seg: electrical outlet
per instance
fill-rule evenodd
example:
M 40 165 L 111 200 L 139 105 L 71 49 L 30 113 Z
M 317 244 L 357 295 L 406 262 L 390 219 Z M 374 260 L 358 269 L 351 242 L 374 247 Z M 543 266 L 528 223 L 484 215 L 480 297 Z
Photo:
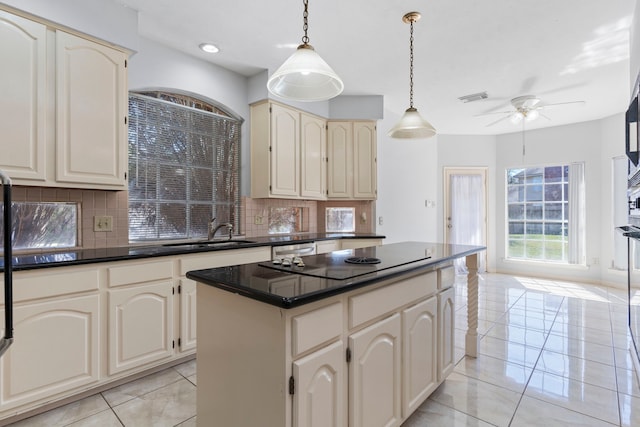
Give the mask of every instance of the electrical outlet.
M 263 223 L 263 217 L 259 215 L 255 215 L 257 216 L 254 216 L 254 224 L 257 225 L 262 225 Z
M 113 231 L 113 216 L 94 216 L 94 232 L 109 232 Z
M 378 219 L 378 223 L 379 225 L 383 225 L 383 218 L 381 215 Z

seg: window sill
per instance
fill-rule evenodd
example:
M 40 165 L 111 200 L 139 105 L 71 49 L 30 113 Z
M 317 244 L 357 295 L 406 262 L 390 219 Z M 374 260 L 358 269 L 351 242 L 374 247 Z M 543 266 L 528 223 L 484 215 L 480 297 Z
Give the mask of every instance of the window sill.
M 591 266 L 584 264 L 573 264 L 556 262 L 548 261 L 540 260 L 542 261 L 532 260 L 502 258 L 502 262 L 506 264 L 516 264 L 534 266 L 543 266 L 548 268 L 551 267 L 561 269 L 584 270 L 588 270 Z

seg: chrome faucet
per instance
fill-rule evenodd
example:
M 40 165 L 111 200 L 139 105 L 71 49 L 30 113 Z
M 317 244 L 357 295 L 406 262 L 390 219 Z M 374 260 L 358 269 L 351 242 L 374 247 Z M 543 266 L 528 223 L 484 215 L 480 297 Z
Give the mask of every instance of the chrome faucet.
M 216 220 L 216 218 L 211 218 L 213 219 L 209 222 L 208 229 L 208 240 L 210 240 L 214 239 L 215 235 L 220 228 L 226 227 L 228 228 L 228 232 L 229 240 L 231 240 L 233 235 L 233 233 L 234 225 L 230 223 L 222 223 L 217 226 L 213 227 Z

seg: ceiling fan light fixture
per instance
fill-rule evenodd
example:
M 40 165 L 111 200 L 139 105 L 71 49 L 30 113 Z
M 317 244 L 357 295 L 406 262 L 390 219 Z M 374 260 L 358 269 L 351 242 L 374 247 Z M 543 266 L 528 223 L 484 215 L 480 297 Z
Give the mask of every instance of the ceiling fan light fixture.
M 421 18 L 420 12 L 409 12 L 402 17 L 403 22 L 410 24 L 410 105 L 401 118 L 392 129 L 388 132 L 388 136 L 395 138 L 402 138 L 406 139 L 417 138 L 430 138 L 436 134 L 435 128 L 426 120 L 422 117 L 413 105 L 413 24 Z
M 281 98 L 298 101 L 321 101 L 330 99 L 342 93 L 344 85 L 341 79 L 334 71 L 320 56 L 309 43 L 308 30 L 308 0 L 303 0 L 304 6 L 303 18 L 304 18 L 302 42 L 295 51 L 273 74 L 268 80 L 267 85 L 269 92 Z
M 510 120 L 513 124 L 517 124 L 518 123 L 524 118 L 524 114 L 522 112 L 518 111 L 516 111 L 510 116 Z
M 526 120 L 529 121 L 533 121 L 539 118 L 540 114 L 537 109 L 531 109 L 533 110 L 529 110 L 526 115 Z

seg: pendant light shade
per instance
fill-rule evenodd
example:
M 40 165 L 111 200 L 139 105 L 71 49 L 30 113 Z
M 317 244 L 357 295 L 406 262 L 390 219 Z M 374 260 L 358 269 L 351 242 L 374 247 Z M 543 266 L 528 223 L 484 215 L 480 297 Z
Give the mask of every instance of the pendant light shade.
M 310 44 L 301 44 L 297 49 L 276 71 L 269 79 L 267 85 L 269 91 L 273 94 L 286 99 L 302 101 L 320 101 L 332 98 L 340 94 L 343 90 L 344 86 L 342 81 L 329 65 L 317 54 Z
M 436 134 L 436 130 L 428 121 L 423 118 L 415 108 L 409 107 L 398 122 L 388 133 L 389 136 L 395 138 L 430 138 Z
M 409 12 L 403 16 L 403 22 L 410 24 L 410 106 L 405 112 L 398 123 L 388 132 L 389 136 L 395 138 L 430 138 L 436 134 L 435 128 L 419 114 L 418 110 L 413 105 L 413 61 L 414 57 L 413 52 L 413 24 L 420 19 L 421 15 L 417 12 Z
M 267 87 L 272 94 L 286 99 L 300 101 L 321 101 L 330 99 L 342 93 L 344 86 L 343 82 L 333 70 L 320 56 L 309 43 L 308 30 L 308 0 L 303 0 L 304 6 L 304 19 L 302 44 L 298 46 L 297 50 L 284 62 L 268 80 Z

